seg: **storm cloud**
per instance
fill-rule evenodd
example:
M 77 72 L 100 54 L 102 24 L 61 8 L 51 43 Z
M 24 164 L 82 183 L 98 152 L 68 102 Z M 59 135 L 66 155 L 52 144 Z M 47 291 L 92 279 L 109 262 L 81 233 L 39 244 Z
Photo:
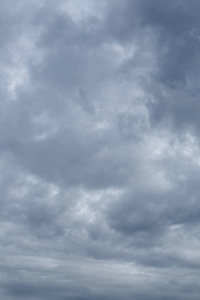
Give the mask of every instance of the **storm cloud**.
M 200 2 L 196 0 L 102 0 L 39 0 L 2 0 L 0 14 L 0 64 L 1 85 L 0 136 L 0 293 L 2 299 L 59 300 L 109 299 L 166 300 L 199 299 L 200 261 L 200 146 L 199 142 L 200 110 L 199 92 L 200 60 L 199 54 L 200 40 Z

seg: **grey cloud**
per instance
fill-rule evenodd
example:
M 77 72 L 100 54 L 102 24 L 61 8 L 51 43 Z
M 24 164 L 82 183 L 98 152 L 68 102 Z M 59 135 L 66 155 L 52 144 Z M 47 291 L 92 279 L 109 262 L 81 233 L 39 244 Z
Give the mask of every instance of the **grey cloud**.
M 53 1 L 32 1 L 2 2 L 0 41 L 2 46 L 0 53 L 2 81 L 1 87 L 0 138 L 0 247 L 1 252 L 0 295 L 6 299 L 78 299 L 189 299 L 196 300 L 199 296 L 199 269 L 200 265 L 199 250 L 199 218 L 200 214 L 199 197 L 199 102 L 198 98 L 199 58 L 199 1 L 136 1 L 104 1 L 100 4 L 95 1 Z
M 185 126 L 193 126 L 198 132 L 198 85 L 196 81 L 197 71 L 199 63 L 198 51 L 199 45 L 199 1 L 193 1 L 189 3 L 185 1 L 175 1 L 170 3 L 164 0 L 162 1 L 147 1 L 127 1 L 115 6 L 115 10 L 116 18 L 111 19 L 111 15 L 108 15 L 107 27 L 112 29 L 111 35 L 122 45 L 133 44 L 139 52 L 133 53 L 132 57 L 128 59 L 124 66 L 124 72 L 129 74 L 130 70 L 138 70 L 138 62 L 141 57 L 139 65 L 141 69 L 143 83 L 148 90 L 154 100 L 149 103 L 152 123 L 161 121 L 166 119 L 173 123 L 178 130 L 183 128 L 185 131 Z M 149 65 L 150 69 L 144 70 Z M 154 61 L 153 66 L 150 61 Z M 110 22 L 114 23 L 111 26 Z

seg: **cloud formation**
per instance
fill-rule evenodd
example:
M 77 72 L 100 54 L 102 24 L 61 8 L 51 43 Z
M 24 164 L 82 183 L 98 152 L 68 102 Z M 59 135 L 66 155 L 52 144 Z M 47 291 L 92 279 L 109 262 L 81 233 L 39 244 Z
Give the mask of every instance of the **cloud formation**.
M 199 299 L 200 239 L 199 221 L 200 213 L 199 197 L 200 193 L 199 96 L 199 79 L 200 5 L 199 0 L 147 0 L 99 1 L 91 0 L 43 1 L 31 0 L 14 1 L 8 0 L 1 3 L 1 52 L 0 171 L 0 248 L 1 252 L 0 295 L 6 300 L 21 299 L 39 300 L 56 299 L 60 300 L 109 299 L 168 300 Z

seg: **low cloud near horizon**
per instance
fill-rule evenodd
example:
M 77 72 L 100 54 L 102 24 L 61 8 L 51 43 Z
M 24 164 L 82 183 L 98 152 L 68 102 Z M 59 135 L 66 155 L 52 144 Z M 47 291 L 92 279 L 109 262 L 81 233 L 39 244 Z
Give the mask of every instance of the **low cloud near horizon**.
M 56 300 L 122 300 L 195 300 L 199 299 L 200 285 L 200 117 L 199 81 L 200 73 L 200 1 L 196 0 L 50 0 L 2 0 L 0 14 L 1 29 L 0 34 L 1 81 L 0 140 L 0 293 L 1 299 Z

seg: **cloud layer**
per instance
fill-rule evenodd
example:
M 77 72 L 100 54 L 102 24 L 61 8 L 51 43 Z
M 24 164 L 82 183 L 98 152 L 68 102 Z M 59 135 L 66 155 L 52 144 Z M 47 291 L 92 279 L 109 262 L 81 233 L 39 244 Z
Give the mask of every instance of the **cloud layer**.
M 3 299 L 60 300 L 109 299 L 166 300 L 199 299 L 200 259 L 199 251 L 200 243 L 200 197 L 199 93 L 200 2 L 196 0 L 147 0 L 102 0 L 16 1 L 8 0 L 1 3 L 0 59 L 1 66 L 0 157 L 0 247 L 1 253 L 0 294 Z

